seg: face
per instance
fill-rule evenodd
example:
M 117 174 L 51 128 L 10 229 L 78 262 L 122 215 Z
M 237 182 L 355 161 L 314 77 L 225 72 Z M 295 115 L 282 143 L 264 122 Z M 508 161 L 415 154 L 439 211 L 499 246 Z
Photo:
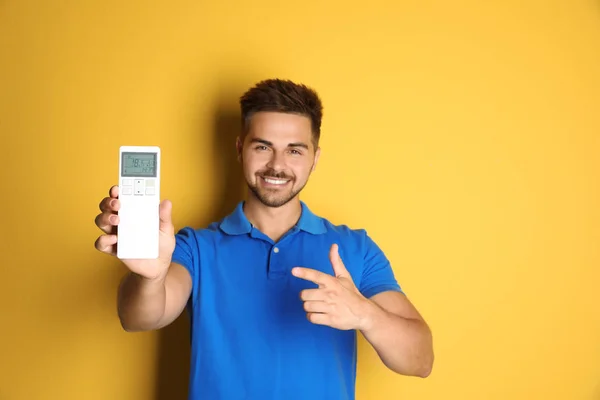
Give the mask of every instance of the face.
M 238 158 L 242 162 L 244 175 L 249 188 L 254 196 L 265 205 L 271 207 L 280 207 L 296 197 L 305 186 L 311 173 L 315 169 L 321 149 L 315 149 L 312 140 L 311 122 L 308 117 L 291 114 L 272 112 L 258 112 L 251 119 L 248 131 L 243 142 L 238 138 L 237 142 Z

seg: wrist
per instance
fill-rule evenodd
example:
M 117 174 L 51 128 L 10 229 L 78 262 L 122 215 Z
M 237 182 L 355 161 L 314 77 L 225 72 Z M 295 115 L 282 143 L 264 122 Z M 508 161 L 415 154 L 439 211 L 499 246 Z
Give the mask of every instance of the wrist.
M 151 287 L 164 286 L 167 274 L 166 271 L 160 273 L 155 276 L 146 276 L 133 272 L 132 273 L 135 278 L 140 284 Z
M 359 319 L 359 330 L 364 333 L 368 333 L 378 326 L 380 321 L 385 318 L 386 310 L 381 309 L 377 304 L 370 300 L 365 298 L 364 304 L 361 317 Z
M 146 274 L 139 274 L 138 278 L 141 282 L 145 284 L 156 285 L 164 285 L 169 269 L 171 261 L 170 260 L 160 260 L 155 267 L 148 270 Z

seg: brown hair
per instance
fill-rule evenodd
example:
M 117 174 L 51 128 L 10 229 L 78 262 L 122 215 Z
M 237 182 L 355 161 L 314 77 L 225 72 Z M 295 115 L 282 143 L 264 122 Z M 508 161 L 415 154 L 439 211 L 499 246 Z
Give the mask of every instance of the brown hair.
M 269 111 L 298 114 L 310 118 L 311 122 L 313 143 L 316 149 L 319 141 L 321 124 L 323 109 L 322 103 L 316 91 L 302 84 L 298 84 L 289 80 L 273 79 L 268 79 L 260 82 L 246 92 L 240 99 L 240 103 L 242 116 L 243 132 L 245 136 L 250 119 L 256 112 L 265 111 Z

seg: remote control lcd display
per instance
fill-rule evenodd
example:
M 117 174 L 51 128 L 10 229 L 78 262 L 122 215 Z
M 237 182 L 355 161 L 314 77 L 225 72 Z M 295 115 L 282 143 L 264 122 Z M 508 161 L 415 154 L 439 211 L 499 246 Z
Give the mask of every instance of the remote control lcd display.
M 156 168 L 156 153 L 150 153 L 124 152 L 122 156 L 123 157 L 122 164 L 122 176 L 129 177 L 156 177 L 157 173 Z

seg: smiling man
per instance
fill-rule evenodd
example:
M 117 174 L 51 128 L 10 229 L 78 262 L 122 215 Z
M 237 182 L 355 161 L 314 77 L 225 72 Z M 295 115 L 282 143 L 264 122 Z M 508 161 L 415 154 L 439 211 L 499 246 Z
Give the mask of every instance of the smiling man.
M 249 193 L 227 217 L 202 229 L 187 227 L 175 233 L 171 220 L 172 203 L 165 199 L 161 204 L 160 257 L 156 260 L 123 260 L 130 271 L 124 278 L 119 289 L 118 312 L 124 330 L 135 331 L 159 329 L 171 323 L 187 308 L 191 319 L 191 362 L 189 399 L 318 399 L 347 400 L 355 398 L 357 332 L 361 332 L 388 368 L 401 375 L 425 377 L 430 374 L 434 360 L 431 330 L 402 291 L 383 252 L 364 230 L 334 224 L 312 212 L 298 197 L 318 163 L 322 105 L 316 92 L 305 85 L 274 79 L 258 83 L 241 97 L 242 124 L 236 146 Z M 97 250 L 114 255 L 118 222 L 118 189 L 115 185 L 101 203 L 96 225 L 105 232 L 95 242 Z

